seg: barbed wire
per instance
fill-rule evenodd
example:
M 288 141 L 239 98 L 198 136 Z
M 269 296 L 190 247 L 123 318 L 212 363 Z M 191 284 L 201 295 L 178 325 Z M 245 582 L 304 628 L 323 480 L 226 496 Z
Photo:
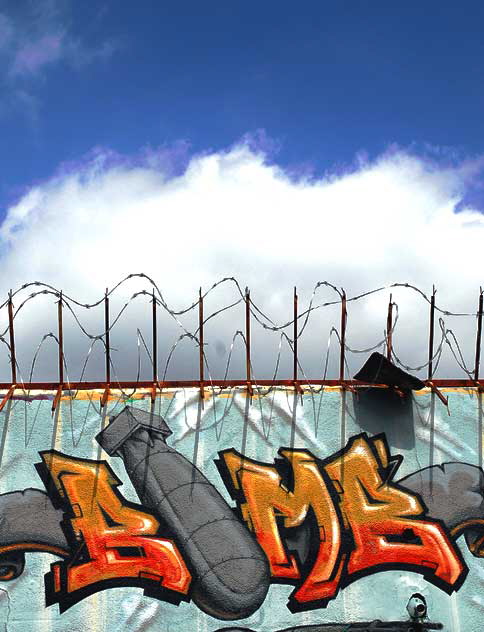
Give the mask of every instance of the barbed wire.
M 347 298 L 344 290 L 327 281 L 319 281 L 314 285 L 307 308 L 297 315 L 296 339 L 292 338 L 283 330 L 295 325 L 294 318 L 281 323 L 276 322 L 249 296 L 247 287 L 244 291 L 235 277 L 225 277 L 216 282 L 195 301 L 180 309 L 175 309 L 169 305 L 160 289 L 153 279 L 144 273 L 137 273 L 126 276 L 98 300 L 91 303 L 83 303 L 54 286 L 38 281 L 27 283 L 9 293 L 9 297 L 0 305 L 0 310 L 8 306 L 15 297 L 21 298 L 22 293 L 32 287 L 40 288 L 24 298 L 13 312 L 14 322 L 26 305 L 41 295 L 54 296 L 72 315 L 77 326 L 84 336 L 91 342 L 83 363 L 79 383 L 83 380 L 94 345 L 100 342 L 104 347 L 104 353 L 107 353 L 106 342 L 107 335 L 114 329 L 131 303 L 141 296 L 147 296 L 165 311 L 175 322 L 180 332 L 167 355 L 162 381 L 165 382 L 172 359 L 181 342 L 187 338 L 200 348 L 200 324 L 192 331 L 184 325 L 180 318 L 198 308 L 201 300 L 205 299 L 218 288 L 227 284 L 233 286 L 239 297 L 224 306 L 213 311 L 202 319 L 203 326 L 217 317 L 247 301 L 250 315 L 264 330 L 279 334 L 279 345 L 272 380 L 275 381 L 279 370 L 283 340 L 287 345 L 293 355 L 296 341 L 302 337 L 314 312 L 331 306 L 355 303 L 378 293 L 400 288 L 416 293 L 419 298 L 430 305 L 432 300 L 419 288 L 409 283 L 395 283 L 379 287 Z M 89 332 L 78 309 L 90 310 L 100 305 L 132 279 L 140 279 L 150 284 L 150 291 L 144 288 L 131 295 L 117 312 L 107 328 L 103 327 L 98 333 Z M 403 361 L 392 345 L 391 354 L 392 360 L 407 371 L 420 371 L 435 361 L 435 371 L 441 359 L 444 343 L 449 347 L 451 354 L 459 368 L 471 379 L 474 373 L 466 364 L 459 341 L 452 330 L 445 328 L 445 322 L 440 317 L 441 339 L 431 359 L 414 367 Z M 344 353 L 353 354 L 369 353 L 385 346 L 390 335 L 393 339 L 399 320 L 399 308 L 396 302 L 390 304 L 396 309 L 390 332 L 384 331 L 384 337 L 367 347 L 359 348 L 344 341 Z M 137 331 L 137 371 L 136 384 L 140 382 L 141 368 L 141 343 L 152 367 L 155 363 L 139 327 Z M 29 373 L 30 384 L 40 352 L 47 338 L 53 338 L 59 344 L 58 336 L 50 332 L 43 336 L 34 354 Z M 434 302 L 435 310 L 445 316 L 468 317 L 478 317 L 478 312 L 453 312 L 440 306 Z M 242 331 L 235 330 L 225 371 L 225 382 L 231 362 L 235 340 L 240 336 L 246 348 L 247 341 Z M 337 295 L 337 300 L 315 303 L 321 289 L 329 289 Z M 123 396 L 130 397 L 122 388 L 117 376 L 116 367 L 110 354 L 110 366 L 115 377 L 112 384 L 118 384 Z M 0 335 L 0 341 L 7 347 L 11 360 L 12 350 L 6 337 L 9 330 L 8 325 Z M 207 369 L 208 376 L 207 385 L 213 382 L 205 347 L 202 351 L 204 365 Z M 301 361 L 297 357 L 297 366 L 305 381 L 310 382 Z M 330 331 L 329 340 L 335 334 L 341 347 L 341 334 L 334 326 Z M 326 380 L 330 345 L 328 344 L 324 373 Z M 256 382 L 251 362 L 250 369 L 250 380 Z M 63 362 L 67 376 L 66 354 L 63 350 Z M 272 392 L 272 387 L 263 391 L 266 395 Z M 345 369 L 349 370 L 345 354 Z M 115 351 L 111 345 L 109 351 Z

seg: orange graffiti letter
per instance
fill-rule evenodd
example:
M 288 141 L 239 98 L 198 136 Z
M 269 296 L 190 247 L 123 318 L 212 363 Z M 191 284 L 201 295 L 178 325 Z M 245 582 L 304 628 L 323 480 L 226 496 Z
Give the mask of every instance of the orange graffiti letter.
M 277 578 L 300 579 L 300 573 L 294 556 L 286 551 L 279 532 L 276 519 L 281 517 L 286 528 L 300 526 L 306 517 L 309 507 L 313 510 L 319 529 L 319 548 L 316 561 L 308 576 L 294 595 L 298 602 L 308 602 L 331 598 L 336 594 L 344 559 L 340 557 L 341 537 L 339 518 L 325 482 L 314 457 L 307 451 L 293 451 L 281 449 L 279 453 L 292 467 L 294 486 L 292 492 L 285 487 L 276 468 L 244 457 L 233 449 L 220 453 L 230 476 L 234 493 L 243 499 L 238 503 L 244 520 L 255 534 L 269 561 L 272 575 Z
M 355 547 L 351 554 L 347 569 L 349 575 L 363 572 L 373 567 L 402 569 L 409 568 L 421 572 L 431 581 L 445 585 L 447 589 L 452 588 L 461 578 L 465 568 L 455 548 L 439 523 L 430 519 L 422 519 L 424 510 L 417 496 L 411 492 L 399 487 L 391 480 L 398 463 L 398 457 L 391 458 L 385 441 L 379 437 L 371 439 L 360 434 L 349 442 L 344 452 L 324 467 L 340 493 L 341 507 L 346 524 L 353 534 Z
M 142 585 L 150 580 L 150 585 L 160 587 L 186 595 L 192 578 L 174 542 L 156 536 L 159 524 L 154 516 L 128 504 L 116 490 L 120 482 L 106 463 L 67 457 L 55 451 L 41 452 L 44 468 L 66 508 L 66 518 L 72 530 L 71 538 L 74 542 L 74 552 L 69 560 L 54 563 L 49 575 L 51 602 L 59 602 L 64 609 L 86 594 L 121 581 L 129 585 Z M 82 596 L 76 598 L 75 592 L 83 589 Z

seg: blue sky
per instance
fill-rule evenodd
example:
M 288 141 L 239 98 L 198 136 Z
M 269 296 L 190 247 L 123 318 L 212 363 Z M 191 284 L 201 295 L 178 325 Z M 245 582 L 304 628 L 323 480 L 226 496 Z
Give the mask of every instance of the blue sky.
M 128 2 L 76 3 L 70 0 L 3 1 L 0 6 L 0 296 L 31 281 L 44 281 L 84 302 L 96 300 L 132 272 L 149 274 L 160 286 L 168 303 L 177 310 L 196 299 L 200 285 L 206 289 L 223 277 L 234 276 L 275 323 L 286 323 L 290 317 L 293 287 L 297 284 L 301 310 L 308 306 L 316 282 L 326 280 L 354 295 L 396 282 L 413 284 L 429 294 L 435 282 L 441 308 L 472 314 L 483 279 L 484 207 L 484 48 L 482 3 L 408 2 Z M 403 288 L 392 292 L 401 314 L 395 339 L 402 361 L 413 367 L 426 363 L 428 305 Z M 366 349 L 382 338 L 390 289 L 352 306 L 348 323 L 349 346 Z M 331 311 L 320 313 L 300 344 L 308 374 L 321 375 L 328 333 L 340 317 Z M 56 322 L 51 296 L 44 306 L 24 310 L 16 331 L 22 336 L 26 373 L 33 349 Z M 136 361 L 136 326 L 146 320 L 146 305 L 138 306 L 120 327 L 114 344 L 129 379 Z M 213 351 L 214 374 L 223 375 L 233 334 L 243 323 L 231 314 L 208 334 Z M 254 329 L 263 374 L 271 377 L 280 339 Z M 452 325 L 470 365 L 474 354 L 475 318 L 468 315 Z M 210 307 L 217 310 L 237 298 L 230 283 L 218 287 Z M 447 347 L 439 369 L 446 377 L 463 375 Z M 79 374 L 87 340 L 69 334 L 70 350 L 80 354 L 72 375 Z M 165 358 L 179 330 L 166 323 L 159 326 Z M 177 376 L 189 376 L 186 357 L 193 361 L 193 349 L 181 350 Z M 40 371 L 45 379 L 56 371 L 55 347 Z M 315 300 L 332 300 L 335 296 L 321 285 Z M 103 316 L 91 316 L 92 331 L 99 333 Z M 144 288 L 139 279 L 122 292 Z M 360 368 L 361 355 L 353 356 L 354 368 Z
M 477 2 L 325 2 L 135 2 L 76 3 L 56 0 L 45 2 L 3 2 L 0 35 L 1 79 L 0 119 L 2 176 L 0 193 L 3 211 L 29 184 L 50 177 L 62 162 L 77 160 L 99 145 L 130 156 L 147 147 L 181 145 L 191 153 L 227 148 L 248 133 L 264 130 L 256 136 L 276 162 L 298 172 L 320 172 L 351 163 L 359 151 L 375 157 L 391 144 L 443 157 L 475 156 L 484 152 L 483 116 L 484 96 L 484 4 Z

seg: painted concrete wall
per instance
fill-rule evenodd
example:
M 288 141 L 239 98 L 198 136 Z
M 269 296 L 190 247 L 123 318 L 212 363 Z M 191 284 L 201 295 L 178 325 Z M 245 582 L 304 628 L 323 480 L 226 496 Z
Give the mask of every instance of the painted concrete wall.
M 0 620 L 9 632 L 25 630 L 86 631 L 162 630 L 168 632 L 191 630 L 211 632 L 233 625 L 263 632 L 317 623 L 407 619 L 406 604 L 411 594 L 420 592 L 426 599 L 431 620 L 443 623 L 448 632 L 480 632 L 484 605 L 484 560 L 479 558 L 480 518 L 484 519 L 484 487 L 479 469 L 482 426 L 479 397 L 473 389 L 448 392 L 449 409 L 426 390 L 415 393 L 405 400 L 366 390 L 357 395 L 337 389 L 295 395 L 291 389 L 275 389 L 260 397 L 249 398 L 242 390 L 213 395 L 208 392 L 202 406 L 197 389 L 181 389 L 158 396 L 152 405 L 149 396 L 128 398 L 115 391 L 102 416 L 99 405 L 100 393 L 80 391 L 75 398 L 65 397 L 52 417 L 52 394 L 31 392 L 29 399 L 9 401 L 0 416 L 1 439 L 0 494 L 31 488 L 49 492 L 48 477 L 43 482 L 35 465 L 42 462 L 39 452 L 61 454 L 68 458 L 107 462 L 121 483 L 119 491 L 127 501 L 141 505 L 122 456 L 110 456 L 95 438 L 126 405 L 162 416 L 172 432 L 165 442 L 198 468 L 231 508 L 237 509 L 237 501 L 220 468 L 221 452 L 233 450 L 277 473 L 274 462 L 281 447 L 294 451 L 308 450 L 332 499 L 341 530 L 347 537 L 342 546 L 346 555 L 341 571 L 344 578 L 355 547 L 351 508 L 342 504 L 362 469 L 349 466 L 346 474 L 328 474 L 332 458 L 346 448 L 345 459 L 357 436 L 370 448 L 373 461 L 367 463 L 369 476 L 378 476 L 370 498 L 366 497 L 368 512 L 386 510 L 399 522 L 399 502 L 409 506 L 406 519 L 417 537 L 400 546 L 401 568 L 383 571 L 369 567 L 358 578 L 336 587 L 336 595 L 322 608 L 309 603 L 307 611 L 290 612 L 287 600 L 315 564 L 309 553 L 300 580 L 292 584 L 272 583 L 262 604 L 250 616 L 233 622 L 209 616 L 192 601 L 183 600 L 177 605 L 143 593 L 143 588 L 128 584 L 97 591 L 60 612 L 59 602 L 46 607 L 44 577 L 55 563 L 72 564 L 72 547 L 70 559 L 42 551 L 26 552 L 23 572 L 0 583 Z M 446 559 L 462 565 L 434 582 L 431 575 L 437 569 L 424 560 L 438 549 Z M 373 466 L 379 460 L 385 466 L 384 443 L 374 444 L 371 438 L 382 433 L 390 456 L 402 455 L 398 471 L 384 474 Z M 422 569 L 406 569 L 406 547 L 422 547 Z M 289 495 L 299 474 L 294 461 L 289 459 L 281 476 Z M 451 462 L 468 465 L 456 473 L 433 471 L 430 491 L 428 466 Z M 0 552 L 7 557 L 5 521 L 9 520 L 8 505 L 4 504 L 0 521 Z M 64 515 L 66 537 L 72 534 L 73 525 L 65 511 L 69 496 L 56 509 L 53 495 L 52 510 Z M 433 550 L 423 530 L 418 544 L 418 527 L 425 522 L 435 529 Z M 320 510 L 322 522 L 329 513 L 316 494 L 310 519 Z M 253 526 L 239 514 L 236 519 L 259 545 Z M 174 535 L 158 515 L 160 538 Z M 286 552 L 291 550 L 290 532 L 282 530 Z M 192 560 L 184 560 L 195 582 Z M 472 529 L 465 534 L 465 520 L 472 520 Z M 188 549 L 181 542 L 182 559 Z M 154 512 L 143 503 L 142 511 Z M 38 512 L 37 525 L 45 518 Z M 189 600 L 190 590 L 181 597 Z M 16 553 L 23 549 L 17 542 Z

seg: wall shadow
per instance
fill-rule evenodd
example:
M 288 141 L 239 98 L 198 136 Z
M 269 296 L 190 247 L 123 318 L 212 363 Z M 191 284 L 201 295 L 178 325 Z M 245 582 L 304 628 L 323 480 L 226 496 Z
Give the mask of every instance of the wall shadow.
M 413 449 L 415 445 L 415 439 L 413 405 L 413 397 L 411 391 L 402 398 L 394 390 L 385 388 L 370 388 L 353 393 L 353 405 L 356 422 L 362 430 L 372 435 L 384 432 L 391 447 L 403 449 Z

